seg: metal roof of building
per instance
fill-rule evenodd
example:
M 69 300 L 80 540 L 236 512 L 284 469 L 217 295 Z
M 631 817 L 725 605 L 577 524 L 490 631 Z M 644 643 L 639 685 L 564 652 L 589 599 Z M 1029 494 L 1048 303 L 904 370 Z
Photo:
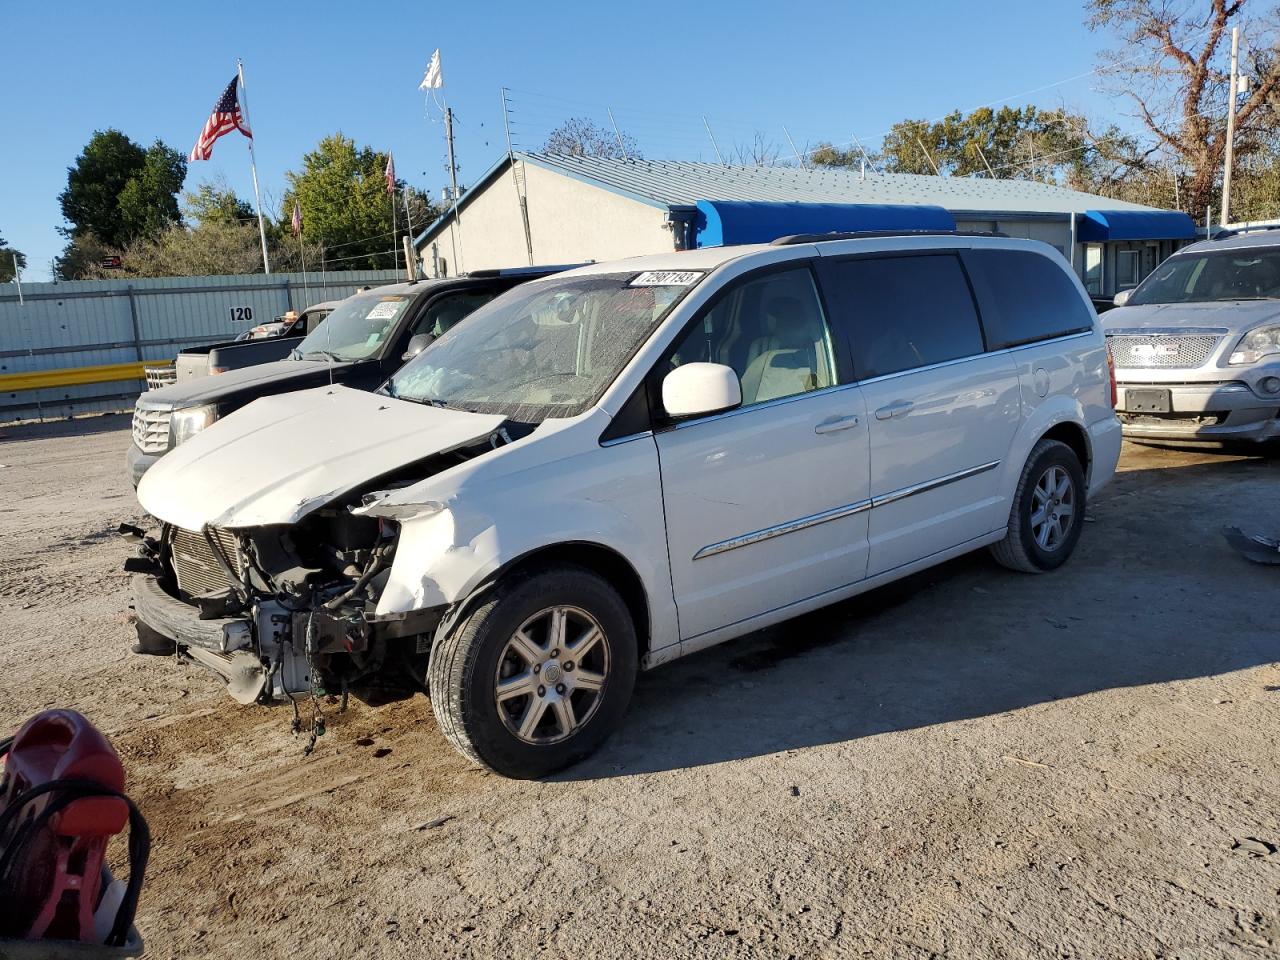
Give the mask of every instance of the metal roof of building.
M 790 201 L 817 203 L 938 205 L 954 213 L 990 217 L 998 214 L 1061 217 L 1094 209 L 1151 211 L 1158 209 L 1033 181 L 878 173 L 849 168 L 727 165 L 706 162 L 607 158 L 515 152 L 516 159 L 591 184 L 648 205 L 664 208 L 693 207 L 698 200 Z M 508 157 L 504 156 L 463 195 L 460 206 L 507 168 Z M 424 230 L 417 240 L 420 245 L 451 218 L 451 209 Z
M 813 167 L 739 166 L 687 161 L 634 160 L 517 153 L 517 158 L 661 206 L 693 205 L 698 200 L 798 201 L 825 203 L 935 204 L 953 211 L 1024 213 L 1081 213 L 1094 208 L 1148 210 L 1152 208 L 1032 181 L 877 173 L 847 168 Z

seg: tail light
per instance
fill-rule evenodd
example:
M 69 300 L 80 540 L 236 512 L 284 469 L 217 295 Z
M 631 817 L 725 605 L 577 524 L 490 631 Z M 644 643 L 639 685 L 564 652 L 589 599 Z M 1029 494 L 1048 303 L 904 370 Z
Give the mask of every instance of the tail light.
M 1114 360 L 1108 343 L 1107 348 L 1107 358 L 1109 378 L 1111 406 L 1115 410 L 1118 400 L 1118 392 Z
M 211 375 L 215 375 L 224 373 L 228 371 L 228 368 L 224 367 L 216 366 L 212 366 L 209 371 Z M 1114 376 L 1113 381 L 1114 383 Z

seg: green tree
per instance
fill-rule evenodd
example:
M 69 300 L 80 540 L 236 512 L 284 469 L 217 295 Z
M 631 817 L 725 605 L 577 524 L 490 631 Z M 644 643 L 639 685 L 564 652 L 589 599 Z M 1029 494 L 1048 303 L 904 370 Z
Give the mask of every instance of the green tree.
M 16 275 L 14 263 L 15 257 L 18 269 L 25 269 L 27 260 L 23 253 L 9 246 L 0 235 L 0 282 L 11 282 Z
M 193 225 L 172 224 L 155 234 L 140 237 L 121 250 L 122 270 L 105 270 L 95 266 L 86 271 L 90 277 L 120 277 L 210 276 L 256 274 L 262 272 L 262 255 L 256 218 L 245 221 L 214 216 Z M 301 271 L 301 251 L 293 237 L 286 238 L 273 230 L 268 238 L 268 253 L 274 271 Z M 307 269 L 319 270 L 320 250 L 316 245 L 306 244 Z
M 155 233 L 180 220 L 177 198 L 187 171 L 184 157 L 158 140 L 147 150 L 116 129 L 95 132 L 68 172 L 67 187 L 58 197 L 62 212 L 69 225 L 60 229 L 70 242 L 54 266 L 61 279 L 75 279 L 83 275 L 80 271 L 98 260 L 103 249 L 117 250 L 139 236 Z
M 68 280 L 96 278 L 102 276 L 101 261 L 108 256 L 121 255 L 122 251 L 118 248 L 105 243 L 90 230 L 84 230 L 73 236 L 61 255 L 54 260 L 54 274 L 57 279 Z M 119 271 L 112 271 L 110 275 L 117 276 Z
M 187 162 L 184 156 L 158 140 L 146 151 L 142 166 L 121 190 L 118 201 L 123 233 L 116 241 L 125 241 L 155 233 L 180 219 L 178 199 L 186 174 Z
M 241 199 L 223 182 L 201 184 L 195 192 L 186 192 L 183 199 L 183 212 L 186 219 L 200 225 L 215 223 L 245 223 L 256 220 L 254 209 L 249 203 Z
M 398 240 L 393 240 L 391 202 L 384 177 L 388 154 L 357 144 L 339 132 L 320 141 L 316 148 L 303 156 L 302 170 L 286 173 L 288 185 L 273 232 L 288 234 L 295 199 L 299 203 L 303 222 L 303 240 L 323 248 L 331 269 L 386 269 L 394 267 Z M 420 196 L 411 202 L 411 212 L 415 206 L 414 226 L 420 230 L 434 214 Z M 403 200 L 399 193 L 404 183 L 397 180 L 396 213 L 397 231 L 405 231 Z M 284 249 L 297 244 L 290 235 L 280 244 Z M 308 256 L 308 262 L 313 268 L 319 265 Z

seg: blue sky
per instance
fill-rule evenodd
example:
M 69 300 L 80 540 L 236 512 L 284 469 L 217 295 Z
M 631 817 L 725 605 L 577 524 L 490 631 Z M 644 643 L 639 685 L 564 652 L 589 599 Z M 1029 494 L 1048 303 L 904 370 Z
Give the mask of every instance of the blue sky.
M 442 125 L 416 88 L 432 49 L 441 47 L 448 103 L 455 109 L 460 180 L 470 183 L 505 151 L 499 88 L 511 87 L 516 148 L 539 148 L 549 130 L 568 117 L 586 115 L 607 123 L 606 106 L 648 157 L 715 159 L 700 118 L 706 114 L 722 150 L 750 142 L 755 132 L 785 147 L 784 125 L 801 148 L 824 138 L 845 143 L 855 133 L 871 147 L 896 120 L 928 118 L 997 101 L 1059 105 L 1112 117 L 1117 105 L 1096 90 L 1093 76 L 1062 82 L 1091 70 L 1106 39 L 1086 31 L 1081 0 L 1010 0 L 883 2 L 608 2 L 372 3 L 232 3 L 63 0 L 60 4 L 4 4 L 5 123 L 0 151 L 0 236 L 29 255 L 26 280 L 49 279 L 49 262 L 61 249 L 57 195 L 65 185 L 66 170 L 95 129 L 113 126 L 145 145 L 157 138 L 186 153 L 218 96 L 243 57 L 264 200 L 280 200 L 285 175 L 320 138 L 338 130 L 378 149 L 393 148 L 400 177 L 436 195 L 447 181 Z M 218 143 L 212 161 L 191 164 L 186 188 L 221 177 L 248 199 L 253 198 L 245 141 L 228 137 Z

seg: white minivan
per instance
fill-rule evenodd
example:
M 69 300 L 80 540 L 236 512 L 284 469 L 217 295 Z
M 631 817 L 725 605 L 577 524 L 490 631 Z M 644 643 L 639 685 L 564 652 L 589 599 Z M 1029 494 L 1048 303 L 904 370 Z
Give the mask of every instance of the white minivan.
M 507 776 L 538 777 L 585 757 L 620 723 L 638 672 L 983 547 L 1016 571 L 1049 572 L 1069 558 L 1081 533 L 1087 498 L 1112 478 L 1122 444 L 1106 347 L 1089 299 L 1059 254 L 1041 243 L 991 237 L 943 235 L 789 237 L 764 245 L 712 248 L 592 265 L 522 285 L 482 307 L 371 393 L 328 386 L 256 401 L 187 441 L 148 472 L 137 492 L 162 527 L 133 562 L 140 651 L 176 653 L 216 671 L 242 702 L 286 701 L 392 682 L 428 690 L 445 736 L 467 757 Z

